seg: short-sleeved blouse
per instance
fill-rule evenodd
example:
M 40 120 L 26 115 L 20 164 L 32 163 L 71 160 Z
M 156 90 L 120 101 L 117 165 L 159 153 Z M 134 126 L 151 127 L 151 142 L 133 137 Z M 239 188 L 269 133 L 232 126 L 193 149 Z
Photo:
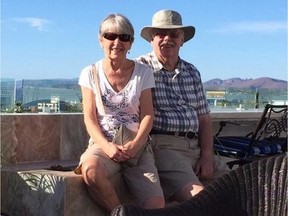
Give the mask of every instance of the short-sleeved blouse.
M 97 112 L 99 124 L 104 135 L 111 141 L 114 136 L 115 132 L 115 128 L 119 127 L 121 124 L 125 124 L 128 128 L 134 131 L 138 131 L 139 126 L 140 100 L 141 92 L 146 89 L 155 87 L 155 83 L 153 74 L 151 69 L 144 65 L 135 62 L 135 66 L 133 72 L 129 81 L 126 85 L 121 91 L 117 92 L 114 90 L 107 79 L 103 70 L 102 63 L 103 59 L 95 63 L 98 72 L 98 76 L 100 87 L 101 95 L 105 113 Z M 92 65 L 89 65 L 82 70 L 80 76 L 78 84 L 81 86 L 91 89 L 95 93 L 96 90 L 92 72 Z M 95 94 L 96 107 L 100 107 L 99 100 L 96 100 L 96 96 Z

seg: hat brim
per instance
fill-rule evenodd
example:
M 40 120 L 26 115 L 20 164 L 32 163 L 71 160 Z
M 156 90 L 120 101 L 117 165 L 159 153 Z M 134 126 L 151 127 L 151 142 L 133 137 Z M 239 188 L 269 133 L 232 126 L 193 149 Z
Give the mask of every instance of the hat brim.
M 146 41 L 151 42 L 152 38 L 151 37 L 151 30 L 156 29 L 183 29 L 184 33 L 184 42 L 185 42 L 193 38 L 195 34 L 195 28 L 192 26 L 184 26 L 166 25 L 168 26 L 155 27 L 151 27 L 149 26 L 143 27 L 140 34 Z

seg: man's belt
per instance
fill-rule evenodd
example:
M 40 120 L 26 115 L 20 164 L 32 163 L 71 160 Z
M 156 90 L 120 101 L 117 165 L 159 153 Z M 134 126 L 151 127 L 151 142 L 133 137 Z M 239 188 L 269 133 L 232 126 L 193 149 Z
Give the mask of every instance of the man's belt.
M 155 130 L 151 130 L 150 134 L 155 134 L 168 135 L 179 136 L 189 138 L 191 139 L 199 137 L 198 136 L 198 134 L 194 132 L 168 132 Z

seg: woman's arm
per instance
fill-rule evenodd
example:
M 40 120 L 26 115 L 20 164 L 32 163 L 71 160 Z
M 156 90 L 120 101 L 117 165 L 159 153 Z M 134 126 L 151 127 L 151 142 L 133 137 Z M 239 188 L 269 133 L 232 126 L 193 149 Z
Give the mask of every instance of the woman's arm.
M 81 87 L 83 102 L 84 122 L 86 126 L 86 128 L 89 134 L 92 138 L 95 144 L 96 142 L 108 156 L 108 157 L 113 158 L 118 152 L 119 151 L 117 147 L 113 143 L 109 142 L 103 134 L 100 127 L 98 123 L 97 113 L 95 101 L 95 96 L 92 90 L 88 88 L 81 86 Z
M 133 141 L 128 142 L 121 148 L 123 152 L 133 158 L 146 142 L 151 129 L 152 129 L 154 116 L 154 112 L 153 108 L 152 97 L 151 89 L 146 89 L 142 91 L 140 98 L 140 122 L 138 131 L 136 136 Z
M 140 123 L 138 132 L 134 140 L 135 141 L 141 143 L 141 145 L 145 143 L 147 140 L 147 138 L 151 130 L 153 125 L 154 115 L 153 105 L 152 98 L 152 94 L 151 89 L 144 89 L 146 90 L 142 91 L 140 99 Z

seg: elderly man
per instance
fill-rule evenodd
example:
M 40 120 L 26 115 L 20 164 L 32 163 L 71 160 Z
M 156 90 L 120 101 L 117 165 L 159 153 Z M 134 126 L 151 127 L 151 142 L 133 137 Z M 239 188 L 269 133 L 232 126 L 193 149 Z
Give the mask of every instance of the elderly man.
M 214 155 L 213 148 L 213 139 L 211 119 L 209 114 L 210 112 L 203 88 L 200 74 L 194 65 L 180 58 L 179 53 L 181 47 L 195 35 L 195 27 L 182 25 L 182 17 L 178 12 L 171 10 L 161 10 L 154 14 L 152 21 L 152 26 L 146 26 L 141 31 L 141 36 L 152 45 L 153 51 L 146 55 L 141 56 L 136 60 L 151 67 L 154 72 L 156 86 L 153 92 L 153 102 L 155 115 L 153 128 L 151 132 L 152 138 L 152 145 L 159 174 L 165 197 L 169 200 L 182 201 L 187 200 L 202 190 L 204 183 L 213 179 L 225 173 L 229 172 L 229 168 L 219 158 Z

